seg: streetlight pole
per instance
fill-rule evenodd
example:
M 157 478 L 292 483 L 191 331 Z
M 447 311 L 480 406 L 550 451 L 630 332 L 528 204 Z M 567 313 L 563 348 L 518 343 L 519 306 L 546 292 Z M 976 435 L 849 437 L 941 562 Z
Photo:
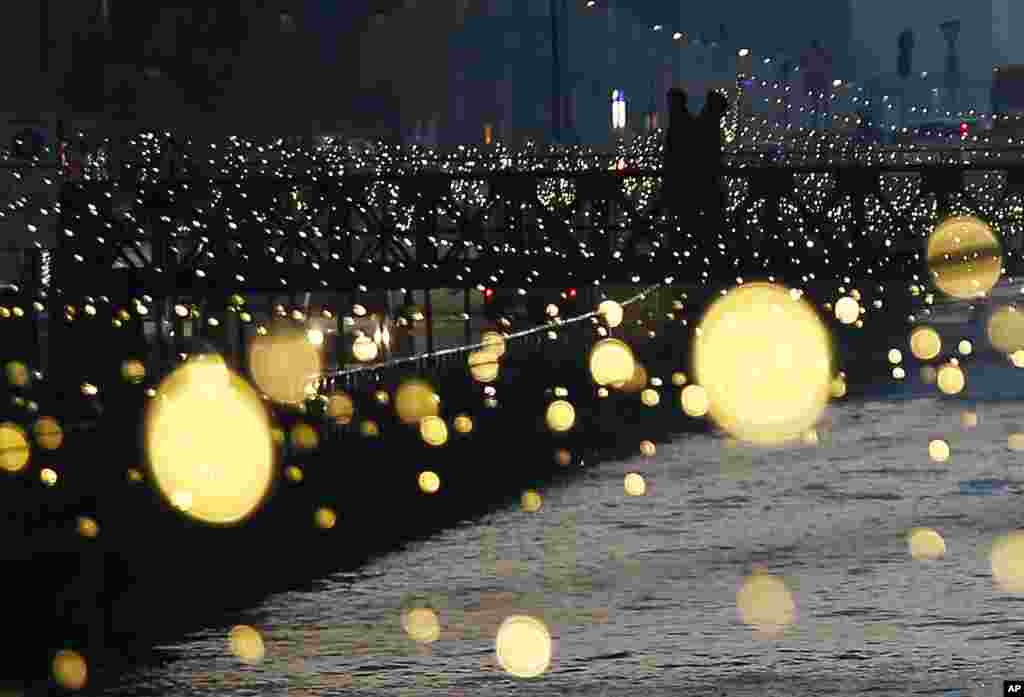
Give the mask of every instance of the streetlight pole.
M 557 0 L 550 0 L 551 30 L 552 60 L 552 130 L 553 140 L 558 145 L 561 141 L 562 103 L 561 88 L 561 76 L 558 21 Z

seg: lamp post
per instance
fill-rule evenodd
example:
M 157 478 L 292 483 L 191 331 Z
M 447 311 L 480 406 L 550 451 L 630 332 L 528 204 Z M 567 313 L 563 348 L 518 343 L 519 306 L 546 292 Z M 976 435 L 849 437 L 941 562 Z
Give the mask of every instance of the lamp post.
M 559 0 L 550 0 L 552 60 L 552 134 L 554 143 L 559 144 L 561 140 L 561 104 L 562 100 L 561 91 L 561 73 L 559 43 L 559 34 L 557 4 Z
M 959 113 L 961 107 L 960 102 L 960 62 L 958 50 L 958 41 L 961 25 L 959 19 L 939 24 L 947 45 L 947 54 L 945 64 L 945 85 L 954 113 Z

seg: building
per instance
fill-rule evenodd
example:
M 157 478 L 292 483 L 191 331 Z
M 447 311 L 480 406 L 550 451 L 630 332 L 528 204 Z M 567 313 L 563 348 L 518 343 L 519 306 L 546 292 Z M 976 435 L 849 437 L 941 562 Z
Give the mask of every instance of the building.
M 945 109 L 956 101 L 949 92 L 945 75 L 950 46 L 940 25 L 954 20 L 960 23 L 956 44 L 960 75 L 960 105 L 986 112 L 990 107 L 990 93 L 994 66 L 1024 62 L 1024 44 L 1019 39 L 1024 26 L 1024 8 L 1018 0 L 983 0 L 966 5 L 960 0 L 932 0 L 928 3 L 892 2 L 885 0 L 853 0 L 853 51 L 859 79 L 872 82 L 875 88 L 896 98 L 905 88 L 908 106 L 926 106 L 932 109 Z M 906 84 L 897 76 L 898 34 L 908 28 L 914 33 L 913 73 Z

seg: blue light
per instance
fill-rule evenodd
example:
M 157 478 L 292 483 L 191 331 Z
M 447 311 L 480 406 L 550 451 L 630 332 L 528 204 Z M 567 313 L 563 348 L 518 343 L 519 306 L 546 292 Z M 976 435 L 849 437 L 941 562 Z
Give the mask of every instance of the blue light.
M 621 98 L 621 94 L 620 90 L 616 89 L 612 91 L 612 100 L 615 101 L 619 101 Z

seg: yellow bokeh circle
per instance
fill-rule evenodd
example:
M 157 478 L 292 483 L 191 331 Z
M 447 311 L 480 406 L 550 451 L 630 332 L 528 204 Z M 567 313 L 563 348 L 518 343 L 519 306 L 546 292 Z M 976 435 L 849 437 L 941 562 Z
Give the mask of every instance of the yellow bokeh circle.
M 936 560 L 942 558 L 946 551 L 946 545 L 941 535 L 933 529 L 927 528 L 915 528 L 908 536 L 908 544 L 911 556 L 916 560 Z
M 1024 593 L 1024 531 L 1016 530 L 998 538 L 992 546 L 990 559 L 993 578 L 998 588 L 1004 591 L 1014 593 Z
M 960 393 L 965 388 L 965 377 L 963 371 L 959 366 L 951 364 L 945 364 L 939 370 L 937 376 L 937 383 L 941 392 L 948 395 L 952 395 Z
M 636 362 L 632 349 L 623 341 L 611 337 L 597 342 L 590 352 L 589 363 L 590 372 L 595 383 L 601 386 L 615 385 L 630 380 L 636 371 Z
M 301 404 L 306 400 L 308 382 L 323 371 L 322 349 L 310 343 L 303 332 L 291 331 L 277 335 L 255 336 L 249 347 L 249 365 L 251 374 L 257 387 L 275 401 L 288 404 Z
M 746 579 L 737 595 L 737 604 L 741 621 L 764 633 L 776 634 L 795 620 L 796 606 L 783 580 L 766 573 L 754 573 Z
M 85 687 L 88 679 L 88 672 L 86 660 L 78 653 L 72 650 L 62 650 L 57 652 L 52 662 L 51 668 L 55 682 L 61 687 L 68 690 L 79 690 Z
M 228 637 L 229 651 L 241 661 L 248 664 L 257 664 L 264 658 L 265 650 L 263 639 L 259 632 L 250 626 L 238 625 L 231 628 Z
M 21 471 L 28 463 L 30 456 L 30 448 L 27 434 L 21 426 L 12 422 L 0 423 L 0 468 L 12 473 Z
M 635 473 L 628 473 L 624 479 L 624 489 L 627 496 L 643 496 L 646 492 L 646 483 L 642 475 Z
M 433 494 L 437 492 L 440 488 L 441 483 L 439 475 L 432 471 L 423 471 L 418 476 L 417 480 L 419 487 L 424 493 Z
M 719 426 L 739 439 L 763 445 L 773 445 L 797 439 L 818 420 L 829 398 L 832 379 L 830 338 L 827 330 L 811 306 L 801 299 L 794 300 L 786 288 L 768 283 L 751 283 L 734 289 L 711 306 L 701 322 L 701 333 L 695 338 L 694 361 L 697 382 L 708 392 L 710 415 Z
M 274 448 L 269 417 L 260 398 L 243 379 L 224 367 L 189 361 L 171 373 L 160 385 L 157 398 L 147 402 L 145 447 L 153 480 L 162 494 L 173 503 L 185 501 L 187 506 L 176 505 L 194 519 L 213 524 L 234 524 L 250 516 L 262 503 L 275 476 Z
M 522 678 L 531 678 L 541 676 L 550 666 L 552 654 L 552 641 L 547 628 L 542 621 L 533 617 L 522 615 L 514 615 L 505 619 L 499 628 L 496 639 L 496 656 L 500 666 L 509 674 Z
M 448 430 L 447 425 L 443 419 L 437 416 L 428 416 L 421 419 L 419 423 L 419 428 L 422 439 L 429 445 L 437 447 L 445 444 L 448 439 Z
M 930 360 L 938 356 L 941 351 L 941 339 L 938 333 L 930 327 L 918 327 L 911 332 L 909 341 L 912 354 L 919 360 Z
M 1002 272 L 1002 250 L 999 240 L 988 224 L 975 216 L 966 215 L 950 217 L 938 224 L 929 237 L 926 254 L 928 267 L 936 286 L 946 294 L 959 299 L 970 299 L 984 296 L 997 284 Z
M 556 400 L 549 405 L 546 412 L 546 422 L 550 430 L 554 432 L 565 432 L 570 430 L 575 423 L 576 416 L 574 407 L 568 402 L 564 400 Z
M 402 628 L 411 639 L 420 643 L 432 643 L 440 637 L 441 631 L 440 623 L 436 613 L 432 609 L 424 607 L 416 607 L 403 612 L 401 618 Z

